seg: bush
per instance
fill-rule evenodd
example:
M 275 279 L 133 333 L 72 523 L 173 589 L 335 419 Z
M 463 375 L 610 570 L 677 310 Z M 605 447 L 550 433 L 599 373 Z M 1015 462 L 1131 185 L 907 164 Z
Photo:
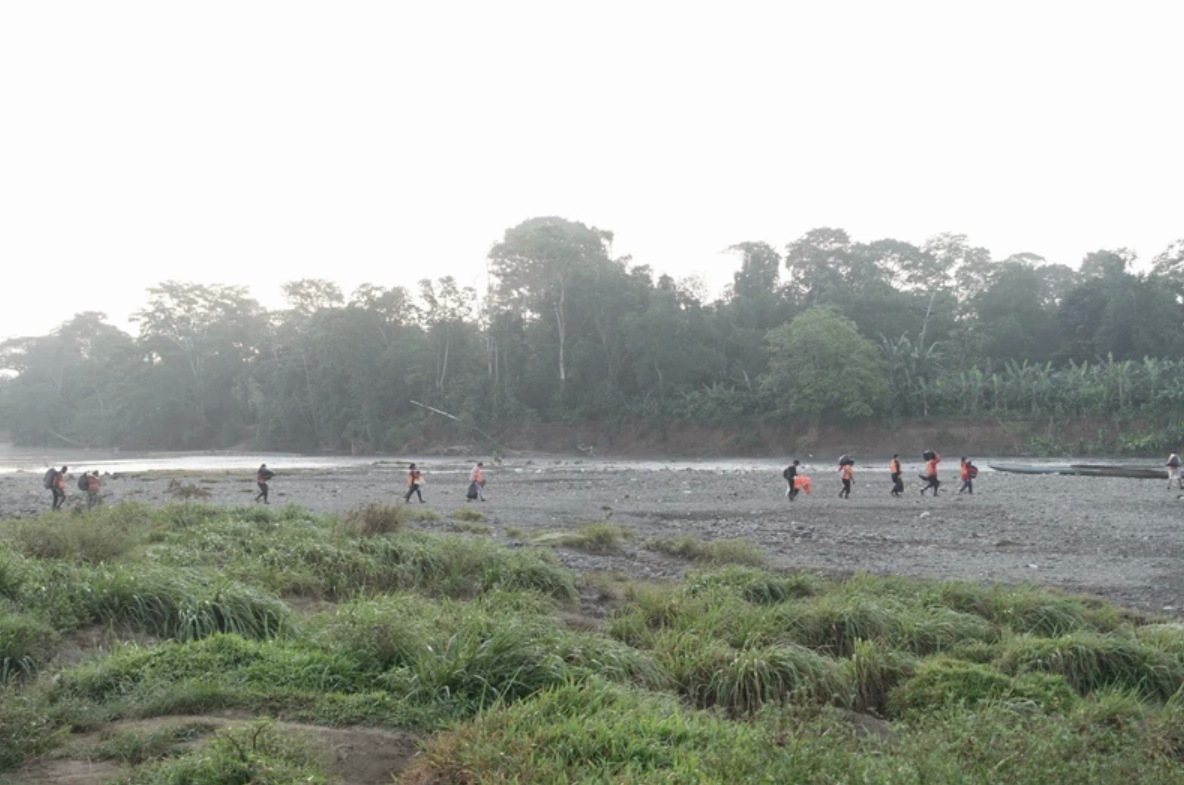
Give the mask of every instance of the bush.
M 718 565 L 735 564 L 763 567 L 768 559 L 759 547 L 746 538 L 724 539 L 707 541 L 692 535 L 648 539 L 646 544 L 647 548 L 688 560 Z
M 1107 687 L 1120 687 L 1136 691 L 1148 698 L 1167 699 L 1179 690 L 1184 682 L 1184 662 L 1160 650 L 1141 644 L 1138 639 L 1117 634 L 1078 633 L 1051 639 L 1019 636 L 1009 641 L 998 662 L 1001 671 L 1012 674 L 1035 672 L 1060 674 L 1082 695 Z
M 195 570 L 116 567 L 91 574 L 85 602 L 87 611 L 94 621 L 126 625 L 138 631 L 166 638 L 189 640 L 224 632 L 233 632 L 245 637 L 266 638 L 288 631 L 290 611 L 284 603 L 260 590 Z
M 459 508 L 452 513 L 452 517 L 455 521 L 476 522 L 484 521 L 485 517 L 484 514 L 474 507 L 468 506 Z
M 913 676 L 917 668 L 917 660 L 909 655 L 870 641 L 857 641 L 851 656 L 845 663 L 847 678 L 851 685 L 851 708 L 861 712 L 872 712 L 882 716 L 888 712 L 887 701 L 889 693 L 899 684 Z
M 546 534 L 536 538 L 539 543 L 571 548 L 595 554 L 619 553 L 625 541 L 631 539 L 636 535 L 631 528 L 609 523 L 590 523 L 581 525 L 573 532 L 561 532 Z
M 814 596 L 822 590 L 819 579 L 808 573 L 795 573 L 788 575 L 778 575 L 761 569 L 736 565 L 708 572 L 697 573 L 688 577 L 683 585 L 683 590 L 692 595 L 718 587 L 726 587 L 735 591 L 748 602 L 759 604 L 775 604 L 790 599 Z
M 167 760 L 144 764 L 122 779 L 116 781 L 116 785 L 154 785 L 165 782 L 192 785 L 218 785 L 233 783 L 258 783 L 264 785 L 324 784 L 330 781 L 321 768 L 316 755 L 306 742 L 295 737 L 279 735 L 268 722 L 257 722 L 253 724 L 221 731 L 202 751 Z
M 887 706 L 893 714 L 900 715 L 912 712 L 929 712 L 946 709 L 952 706 L 973 707 L 982 702 L 1021 699 L 1035 701 L 1044 711 L 1060 711 L 1072 706 L 1077 698 L 1064 678 L 1042 674 L 1036 677 L 1015 679 L 988 666 L 943 658 L 934 658 L 921 662 L 914 676 L 888 693 Z
M 366 505 L 349 510 L 341 521 L 337 531 L 347 537 L 369 537 L 396 532 L 402 528 L 406 516 L 405 507 L 393 504 L 371 503 Z
M 33 673 L 51 657 L 58 639 L 56 631 L 44 621 L 24 614 L 7 613 L 0 606 L 0 685 Z
M 823 595 L 798 604 L 786 604 L 778 608 L 780 622 L 787 638 L 800 645 L 825 651 L 836 657 L 849 657 L 853 654 L 856 642 L 862 640 L 894 642 L 901 639 L 903 628 L 899 612 L 860 597 L 847 597 L 840 595 Z
M 175 478 L 169 480 L 165 493 L 172 498 L 183 500 L 198 499 L 203 499 L 208 498 L 211 494 L 209 489 L 192 483 L 186 484 Z

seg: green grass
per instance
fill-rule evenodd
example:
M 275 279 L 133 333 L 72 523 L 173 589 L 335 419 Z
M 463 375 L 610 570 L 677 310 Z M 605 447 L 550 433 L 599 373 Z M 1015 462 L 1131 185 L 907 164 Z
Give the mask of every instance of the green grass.
M 714 565 L 724 565 L 731 564 L 761 567 L 767 563 L 767 557 L 759 547 L 745 538 L 706 540 L 690 535 L 653 538 L 646 542 L 646 548 L 691 561 Z
M 180 503 L 159 508 L 119 504 L 92 515 L 111 543 L 90 537 L 69 515 L 0 522 L 0 772 L 46 750 L 125 762 L 125 783 L 233 781 L 252 765 L 276 774 L 265 782 L 319 781 L 325 772 L 272 728 L 255 726 L 218 735 L 199 755 L 185 742 L 208 728 L 169 724 L 159 730 L 106 735 L 84 750 L 69 745 L 70 731 L 100 731 L 114 720 L 225 712 L 327 725 L 407 728 L 435 734 L 405 782 L 1042 782 L 1184 782 L 1184 630 L 1095 600 L 1037 589 L 858 575 L 840 579 L 763 569 L 751 542 L 681 538 L 668 548 L 702 566 L 680 581 L 645 583 L 578 581 L 543 547 L 503 547 L 496 539 L 414 531 L 404 506 L 374 507 L 341 517 L 315 515 L 296 507 L 230 509 Z M 630 532 L 612 523 L 566 531 L 602 553 L 621 546 Z M 94 625 L 102 627 L 105 650 L 58 658 Z M 856 729 L 870 714 L 887 729 L 868 737 Z
M 535 538 L 536 543 L 575 549 L 594 554 L 609 554 L 621 552 L 626 541 L 636 538 L 636 532 L 629 527 L 608 523 L 587 523 L 579 526 L 573 531 L 551 532 L 540 535 Z
M 471 506 L 467 506 L 456 509 L 452 514 L 453 520 L 459 522 L 479 522 L 485 520 L 484 514 L 477 508 Z

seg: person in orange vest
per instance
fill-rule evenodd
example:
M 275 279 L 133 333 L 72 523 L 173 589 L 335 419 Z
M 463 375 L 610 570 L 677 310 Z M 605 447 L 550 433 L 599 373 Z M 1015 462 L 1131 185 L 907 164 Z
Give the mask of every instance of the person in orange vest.
M 960 461 L 960 476 L 962 484 L 958 492 L 959 494 L 966 492 L 971 495 L 973 494 L 973 479 L 977 473 L 977 469 L 973 465 L 964 455 Z
M 467 499 L 471 500 L 475 499 L 482 502 L 485 501 L 483 490 L 485 483 L 483 472 L 483 462 L 478 461 L 470 472 L 470 483 L 467 495 Z
M 839 498 L 849 498 L 853 481 L 853 463 L 847 463 L 840 466 L 839 470 L 843 486 L 842 490 L 839 493 Z
M 88 509 L 96 507 L 100 502 L 100 491 L 101 485 L 97 470 L 90 473 L 87 479 L 87 505 Z
M 934 451 L 929 450 L 923 455 L 926 459 L 925 472 L 922 476 L 926 481 L 926 485 L 921 488 L 921 495 L 924 495 L 926 490 L 932 489 L 934 497 L 938 494 L 940 484 L 937 467 L 941 460 L 941 456 Z
M 410 463 L 407 481 L 408 489 L 404 497 L 405 503 L 409 503 L 412 495 L 416 495 L 421 503 L 425 503 L 420 489 L 423 482 L 423 475 L 417 468 L 416 463 Z
M 66 491 L 65 489 L 68 467 L 64 465 L 61 469 L 53 475 L 51 489 L 53 493 L 53 502 L 52 509 L 57 510 L 61 508 L 66 499 Z
M 894 454 L 890 462 L 890 476 L 893 483 L 893 488 L 890 494 L 894 497 L 901 497 L 904 491 L 904 484 L 902 478 L 902 468 L 898 454 Z

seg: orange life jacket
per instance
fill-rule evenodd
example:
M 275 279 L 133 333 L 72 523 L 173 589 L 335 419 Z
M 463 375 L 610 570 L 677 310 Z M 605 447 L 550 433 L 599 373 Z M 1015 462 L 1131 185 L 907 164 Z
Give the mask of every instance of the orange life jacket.
M 94 475 L 90 475 L 88 482 L 88 491 L 95 492 L 100 491 L 100 482 L 98 477 Z
M 811 480 L 808 476 L 802 475 L 797 475 L 794 480 L 794 487 L 805 492 L 807 495 L 811 495 Z
M 969 464 L 962 460 L 960 467 L 960 475 L 962 480 L 964 481 L 970 478 Z
M 902 472 L 901 464 L 898 459 L 893 459 L 890 463 L 890 474 L 898 474 Z
M 417 470 L 409 472 L 407 482 L 408 486 L 414 486 L 422 478 L 422 474 Z
M 926 474 L 929 476 L 937 476 L 937 465 L 940 459 L 935 457 L 926 463 Z
M 849 464 L 845 464 L 841 469 L 841 478 L 844 480 L 849 480 L 853 479 L 853 467 Z

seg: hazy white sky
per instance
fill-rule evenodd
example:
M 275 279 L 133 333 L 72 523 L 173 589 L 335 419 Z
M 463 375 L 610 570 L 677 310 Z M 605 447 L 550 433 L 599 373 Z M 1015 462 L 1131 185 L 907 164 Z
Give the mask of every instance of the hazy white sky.
M 744 240 L 762 240 L 781 246 L 816 226 L 842 226 L 862 241 L 888 236 L 919 243 L 942 230 L 965 233 L 999 257 L 1026 250 L 1075 265 L 1090 249 L 1128 246 L 1146 261 L 1184 233 L 1184 2 L 908 2 L 400 2 L 69 2 L 14 0 L 0 4 L 0 336 L 44 332 L 80 310 L 102 310 L 118 323 L 144 302 L 144 287 L 168 278 L 249 285 L 261 302 L 278 306 L 280 282 L 308 276 L 392 286 L 452 273 L 466 283 L 482 281 L 485 254 L 506 228 L 534 215 L 560 215 L 615 231 L 615 250 L 677 277 L 697 272 L 719 287 L 737 266 L 723 248 Z

